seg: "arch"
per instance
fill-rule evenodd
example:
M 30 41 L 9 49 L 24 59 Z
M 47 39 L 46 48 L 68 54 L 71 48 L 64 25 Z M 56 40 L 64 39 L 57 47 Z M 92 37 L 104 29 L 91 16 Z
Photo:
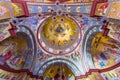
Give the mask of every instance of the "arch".
M 93 62 L 91 58 L 91 54 L 88 54 L 86 50 L 87 42 L 89 38 L 89 36 L 93 33 L 98 32 L 102 32 L 101 27 L 101 25 L 95 25 L 90 27 L 85 31 L 82 42 L 82 48 L 81 49 L 83 50 L 81 50 L 84 54 L 83 53 L 84 57 L 83 57 L 85 61 L 84 67 L 85 66 L 87 70 L 88 72 L 89 70 L 90 69 L 94 69 L 95 68 L 93 64 Z M 89 67 L 86 67 L 87 66 Z
M 46 77 L 50 78 L 54 78 L 60 74 L 61 73 L 64 77 L 68 78 L 72 77 L 75 78 L 75 74 L 74 74 L 72 70 L 71 72 L 71 68 L 69 68 L 67 64 L 63 62 L 58 63 L 60 62 L 52 64 L 49 66 L 47 66 L 47 68 L 45 72 L 43 72 L 43 77 L 46 78 Z
M 31 71 L 35 58 L 36 58 L 35 54 L 37 53 L 37 45 L 36 40 L 34 34 L 30 28 L 25 25 L 20 25 L 22 24 L 18 25 L 19 29 L 18 28 L 18 32 L 22 32 L 27 33 L 25 34 L 29 36 L 29 40 L 31 40 L 31 44 L 28 44 L 32 46 L 31 47 L 30 52 L 31 50 L 30 56 L 32 57 L 28 57 L 26 61 L 26 66 L 25 64 L 24 69 L 30 69 Z M 31 65 L 29 64 L 32 63 Z
M 38 72 L 39 76 L 40 76 L 44 75 L 41 73 L 44 73 L 49 66 L 56 63 L 61 63 L 66 64 L 68 68 L 70 68 L 72 72 L 73 72 L 75 76 L 79 76 L 81 73 L 81 72 L 77 66 L 72 62 L 68 60 L 60 58 L 55 58 L 57 59 L 52 59 L 47 61 L 40 67 Z

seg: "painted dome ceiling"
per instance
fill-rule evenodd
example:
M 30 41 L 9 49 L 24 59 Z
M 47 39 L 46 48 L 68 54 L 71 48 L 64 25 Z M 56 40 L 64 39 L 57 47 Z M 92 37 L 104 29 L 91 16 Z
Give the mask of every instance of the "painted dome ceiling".
M 71 52 L 79 45 L 81 36 L 81 31 L 80 27 L 75 21 L 75 20 L 69 17 L 65 16 L 54 16 L 56 17 L 52 17 L 48 18 L 44 21 L 43 22 L 39 27 L 38 34 L 38 39 L 40 44 L 43 49 L 44 50 L 48 52 L 49 54 L 49 52 L 55 54 L 61 54 L 59 55 L 69 53 Z M 72 45 L 74 46 L 71 46 Z

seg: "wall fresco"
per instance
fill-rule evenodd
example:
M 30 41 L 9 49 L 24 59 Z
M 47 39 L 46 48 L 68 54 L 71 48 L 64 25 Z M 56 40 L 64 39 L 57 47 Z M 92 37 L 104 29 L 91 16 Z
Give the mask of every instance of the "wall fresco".
M 10 37 L 1 42 L 0 43 L 0 48 L 1 46 L 0 51 L 1 51 L 0 54 L 1 52 L 0 59 L 0 64 L 6 67 L 9 67 L 15 69 L 22 69 L 25 63 L 26 58 L 28 50 L 28 48 L 29 48 L 27 43 L 26 40 L 26 36 L 25 36 L 23 32 L 23 34 L 21 33 L 17 33 L 17 36 L 15 37 Z

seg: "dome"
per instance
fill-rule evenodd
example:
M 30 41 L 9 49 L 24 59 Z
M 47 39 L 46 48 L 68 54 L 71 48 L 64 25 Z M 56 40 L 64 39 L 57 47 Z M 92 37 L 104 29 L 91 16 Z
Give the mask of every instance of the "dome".
M 80 28 L 76 22 L 72 18 L 64 16 L 55 16 L 57 17 L 52 17 L 48 18 L 44 21 L 43 22 L 40 26 L 39 30 L 38 31 L 38 36 L 40 45 L 43 49 L 44 50 L 50 53 L 55 54 L 65 54 L 71 52 L 79 45 L 81 33 L 79 32 L 81 31 Z M 72 45 L 74 46 L 71 46 Z

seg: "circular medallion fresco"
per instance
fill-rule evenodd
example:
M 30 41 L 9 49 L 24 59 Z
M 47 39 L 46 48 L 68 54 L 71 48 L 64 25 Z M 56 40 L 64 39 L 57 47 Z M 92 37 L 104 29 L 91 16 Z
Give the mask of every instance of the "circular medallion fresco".
M 60 55 L 66 54 L 70 53 L 75 50 L 78 45 L 79 45 L 81 36 L 81 31 L 79 26 L 78 25 L 72 18 L 64 16 L 55 16 L 57 17 L 52 17 L 48 18 L 44 21 L 43 22 L 40 26 L 38 30 L 38 40 L 41 47 L 44 51 L 51 54 Z

